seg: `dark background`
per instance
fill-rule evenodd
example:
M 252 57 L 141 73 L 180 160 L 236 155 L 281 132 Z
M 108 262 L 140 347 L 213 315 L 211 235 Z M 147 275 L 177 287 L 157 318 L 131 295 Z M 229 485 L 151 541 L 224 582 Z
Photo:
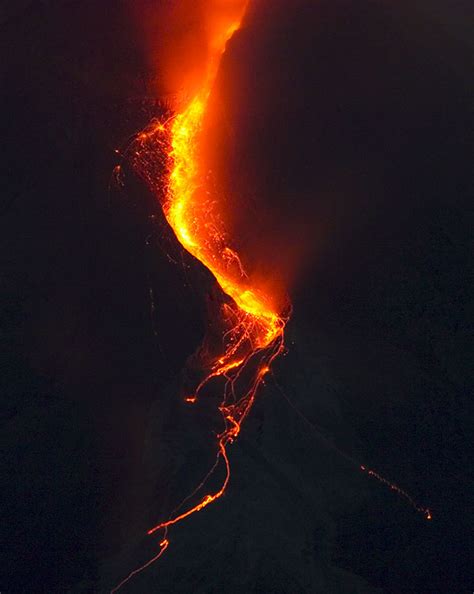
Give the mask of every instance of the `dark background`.
M 448 3 L 320 2 L 274 3 L 267 21 L 268 3 L 258 2 L 246 30 L 232 43 L 222 76 L 239 82 L 239 88 L 225 87 L 232 96 L 231 115 L 240 131 L 229 180 L 251 165 L 264 176 L 245 179 L 258 187 L 262 212 L 270 212 L 282 230 L 291 214 L 303 221 L 306 264 L 290 292 L 295 310 L 288 331 L 289 355 L 278 364 L 274 375 L 288 396 L 319 429 L 309 430 L 270 379 L 232 455 L 233 477 L 227 496 L 213 507 L 174 531 L 168 553 L 124 592 L 347 592 L 434 593 L 471 592 L 473 499 L 471 369 L 472 257 L 472 11 L 469 2 Z M 123 189 L 113 179 L 117 148 L 165 107 L 152 96 L 158 74 L 151 72 L 136 28 L 123 2 L 33 2 L 5 3 L 0 14 L 2 158 L 2 362 L 2 592 L 103 592 L 157 550 L 156 542 L 142 537 L 147 528 L 166 514 L 207 468 L 212 427 L 205 411 L 188 411 L 178 399 L 181 369 L 202 338 L 210 279 L 172 242 L 155 199 L 128 169 Z M 394 494 L 363 475 L 336 450 L 344 451 L 397 483 L 434 514 L 430 523 Z M 274 239 L 279 250 L 299 239 L 291 228 Z

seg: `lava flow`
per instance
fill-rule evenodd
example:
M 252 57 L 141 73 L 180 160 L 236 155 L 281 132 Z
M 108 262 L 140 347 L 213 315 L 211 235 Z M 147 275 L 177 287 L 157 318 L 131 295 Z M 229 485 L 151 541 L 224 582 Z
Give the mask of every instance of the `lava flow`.
M 229 240 L 218 220 L 212 220 L 212 209 L 200 178 L 198 139 L 212 86 L 216 76 L 220 59 L 227 42 L 240 25 L 240 20 L 231 24 L 214 41 L 214 50 L 211 54 L 203 86 L 182 112 L 172 119 L 168 127 L 161 124 L 147 134 L 169 134 L 169 175 L 167 196 L 163 208 L 167 220 L 183 247 L 211 271 L 224 293 L 230 298 L 230 302 L 222 306 L 223 321 L 230 329 L 223 335 L 223 351 L 209 365 L 209 370 L 192 395 L 185 398 L 187 402 L 195 402 L 204 386 L 214 378 L 223 376 L 226 380 L 223 397 L 219 408 L 225 425 L 217 440 L 218 455 L 224 461 L 226 472 L 221 488 L 212 494 L 207 494 L 195 505 L 186 511 L 150 529 L 149 534 L 173 524 L 202 509 L 220 497 L 224 492 L 230 478 L 230 469 L 226 448 L 239 434 L 241 425 L 251 408 L 257 391 L 273 360 L 283 350 L 283 334 L 286 318 L 272 308 L 269 296 L 252 286 L 237 253 L 229 244 Z M 240 381 L 238 391 L 236 385 L 244 370 L 251 370 L 250 378 L 245 377 L 243 390 Z
M 203 84 L 196 94 L 178 114 L 166 121 L 155 122 L 138 136 L 133 146 L 132 158 L 134 169 L 145 178 L 151 188 L 158 189 L 163 182 L 167 187 L 162 207 L 166 218 L 182 246 L 212 273 L 227 299 L 221 306 L 223 332 L 221 352 L 206 363 L 204 377 L 192 394 L 185 396 L 185 402 L 196 403 L 204 387 L 217 378 L 225 378 L 223 392 L 219 407 L 223 422 L 223 429 L 217 436 L 216 462 L 206 478 L 178 509 L 205 487 L 207 480 L 220 463 L 225 466 L 225 475 L 220 487 L 215 491 L 201 496 L 199 501 L 180 513 L 175 512 L 168 519 L 151 528 L 148 535 L 164 529 L 159 553 L 150 561 L 127 577 L 114 591 L 160 556 L 168 546 L 167 531 L 168 527 L 203 509 L 222 496 L 230 480 L 230 466 L 226 448 L 238 437 L 243 422 L 253 405 L 257 391 L 275 358 L 284 351 L 284 330 L 288 317 L 273 306 L 271 295 L 253 284 L 246 272 L 239 256 L 226 233 L 220 217 L 205 191 L 200 166 L 199 137 L 209 98 L 227 42 L 239 27 L 245 10 L 245 4 L 238 20 L 226 25 L 212 40 Z M 156 163 L 163 159 L 164 154 L 166 178 L 156 180 Z

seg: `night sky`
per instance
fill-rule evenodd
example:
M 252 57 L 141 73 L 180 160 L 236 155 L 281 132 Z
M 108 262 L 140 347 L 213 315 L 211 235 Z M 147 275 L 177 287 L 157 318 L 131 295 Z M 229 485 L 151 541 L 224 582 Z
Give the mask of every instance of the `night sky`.
M 173 530 L 167 555 L 124 588 L 123 593 L 317 593 L 462 594 L 474 589 L 472 421 L 472 166 L 474 121 L 472 8 L 469 1 L 399 1 L 254 0 L 242 30 L 231 41 L 214 90 L 215 116 L 207 121 L 206 159 L 220 173 L 216 183 L 240 200 L 232 202 L 232 232 L 245 261 L 286 286 L 294 308 L 287 334 L 288 355 L 279 360 L 230 454 L 233 471 L 230 486 L 222 500 Z M 216 290 L 211 276 L 176 244 L 155 197 L 125 162 L 122 186 L 112 176 L 119 149 L 152 119 L 168 112 L 171 93 L 149 47 L 154 28 L 166 31 L 166 21 L 140 19 L 141 10 L 162 15 L 173 1 L 8 1 L 0 8 L 2 155 L 1 249 L 2 341 L 1 403 L 2 541 L 0 591 L 6 593 L 105 592 L 157 551 L 159 539 L 145 537 L 147 529 L 167 516 L 212 464 L 214 437 L 219 425 L 211 404 L 190 410 L 182 402 L 182 389 L 194 374 L 187 361 L 203 339 Z M 433 512 L 431 523 L 387 487 L 360 472 L 358 462 L 376 470 Z

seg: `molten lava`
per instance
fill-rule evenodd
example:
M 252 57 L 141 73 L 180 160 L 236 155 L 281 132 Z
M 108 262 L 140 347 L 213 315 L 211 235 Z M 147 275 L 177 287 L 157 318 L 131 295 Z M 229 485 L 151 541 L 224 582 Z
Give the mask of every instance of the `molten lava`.
M 226 448 L 238 437 L 243 422 L 253 405 L 257 391 L 274 360 L 284 350 L 284 328 L 288 317 L 274 308 L 271 294 L 252 284 L 230 239 L 227 235 L 218 209 L 206 190 L 200 160 L 199 137 L 209 98 L 227 42 L 240 25 L 247 4 L 243 2 L 239 19 L 223 27 L 211 40 L 205 77 L 196 95 L 171 120 L 156 122 L 138 136 L 133 147 L 133 166 L 157 191 L 163 182 L 167 190 L 162 206 L 166 218 L 182 246 L 212 273 L 227 299 L 221 306 L 222 324 L 226 329 L 222 337 L 222 352 L 205 363 L 204 377 L 192 394 L 186 396 L 185 403 L 195 403 L 204 387 L 216 378 L 224 378 L 225 382 L 219 408 L 223 422 L 223 429 L 217 436 L 216 462 L 204 480 L 168 519 L 151 528 L 148 535 L 164 529 L 160 552 L 151 561 L 128 576 L 114 591 L 139 571 L 160 557 L 169 544 L 167 537 L 168 527 L 203 509 L 223 495 L 230 479 L 230 466 Z M 222 461 L 225 468 L 225 475 L 220 487 L 213 493 L 207 493 L 196 503 L 181 513 L 177 511 L 206 485 L 208 479 Z M 167 179 L 157 181 L 155 163 L 161 160 L 164 151 Z
M 183 247 L 211 271 L 224 293 L 231 298 L 230 304 L 222 305 L 222 314 L 230 328 L 223 336 L 224 349 L 222 353 L 209 363 L 209 371 L 196 389 L 195 394 L 185 397 L 187 402 L 195 402 L 202 388 L 214 378 L 222 376 L 226 379 L 223 398 L 219 407 L 224 423 L 224 429 L 218 436 L 218 455 L 225 463 L 226 473 L 221 488 L 213 494 L 206 494 L 201 501 L 186 511 L 150 529 L 149 534 L 173 524 L 202 509 L 220 497 L 224 492 L 230 478 L 230 467 L 225 447 L 239 435 L 241 424 L 252 406 L 257 390 L 275 357 L 283 350 L 283 334 L 286 318 L 272 308 L 270 297 L 251 284 L 238 255 L 231 245 L 216 211 L 203 187 L 199 159 L 199 136 L 211 89 L 217 73 L 219 61 L 228 40 L 239 27 L 240 22 L 233 22 L 219 38 L 209 64 L 205 81 L 200 91 L 172 121 L 167 132 L 170 136 L 168 193 L 163 207 L 166 218 Z M 250 379 L 246 378 L 243 389 L 240 381 L 238 391 L 235 385 L 244 370 L 251 370 Z

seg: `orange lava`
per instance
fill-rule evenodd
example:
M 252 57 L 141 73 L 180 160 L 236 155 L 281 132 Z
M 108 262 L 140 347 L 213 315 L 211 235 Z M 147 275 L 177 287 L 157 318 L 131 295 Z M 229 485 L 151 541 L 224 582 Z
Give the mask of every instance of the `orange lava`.
M 381 475 L 375 471 L 370 469 L 363 465 L 360 465 L 360 470 L 365 473 L 374 478 L 395 492 L 406 500 L 416 511 L 420 513 L 424 516 L 426 520 L 432 520 L 432 515 L 430 509 L 420 506 L 407 492 L 402 489 L 396 484 L 391 482 Z
M 160 558 L 169 546 L 169 541 L 165 538 L 159 543 L 160 549 L 158 553 L 144 564 L 131 572 L 131 573 L 111 590 L 109 594 L 114 594 L 119 590 L 136 575 L 144 570 L 151 565 Z
M 185 402 L 195 405 L 203 388 L 218 378 L 224 378 L 223 394 L 219 407 L 223 422 L 223 429 L 217 436 L 217 464 L 224 463 L 225 475 L 220 487 L 214 492 L 203 495 L 194 505 L 151 528 L 148 534 L 167 528 L 200 511 L 222 496 L 230 480 L 230 466 L 226 448 L 237 438 L 243 422 L 253 405 L 257 391 L 274 360 L 284 350 L 284 329 L 288 318 L 274 308 L 272 294 L 253 284 L 246 272 L 239 256 L 226 232 L 219 209 L 206 190 L 201 167 L 199 138 L 210 95 L 227 42 L 239 27 L 245 10 L 244 5 L 239 20 L 226 24 L 211 40 L 207 67 L 202 84 L 194 97 L 169 122 L 157 122 L 137 137 L 134 149 L 136 169 L 142 173 L 152 188 L 158 186 L 150 162 L 150 150 L 165 152 L 168 175 L 165 181 L 167 191 L 162 206 L 166 218 L 181 245 L 211 272 L 225 295 L 229 298 L 221 307 L 222 325 L 227 328 L 222 337 L 222 352 L 212 360 L 205 362 L 206 370 L 204 377 L 193 393 L 184 398 Z M 205 480 L 193 495 L 206 485 Z

